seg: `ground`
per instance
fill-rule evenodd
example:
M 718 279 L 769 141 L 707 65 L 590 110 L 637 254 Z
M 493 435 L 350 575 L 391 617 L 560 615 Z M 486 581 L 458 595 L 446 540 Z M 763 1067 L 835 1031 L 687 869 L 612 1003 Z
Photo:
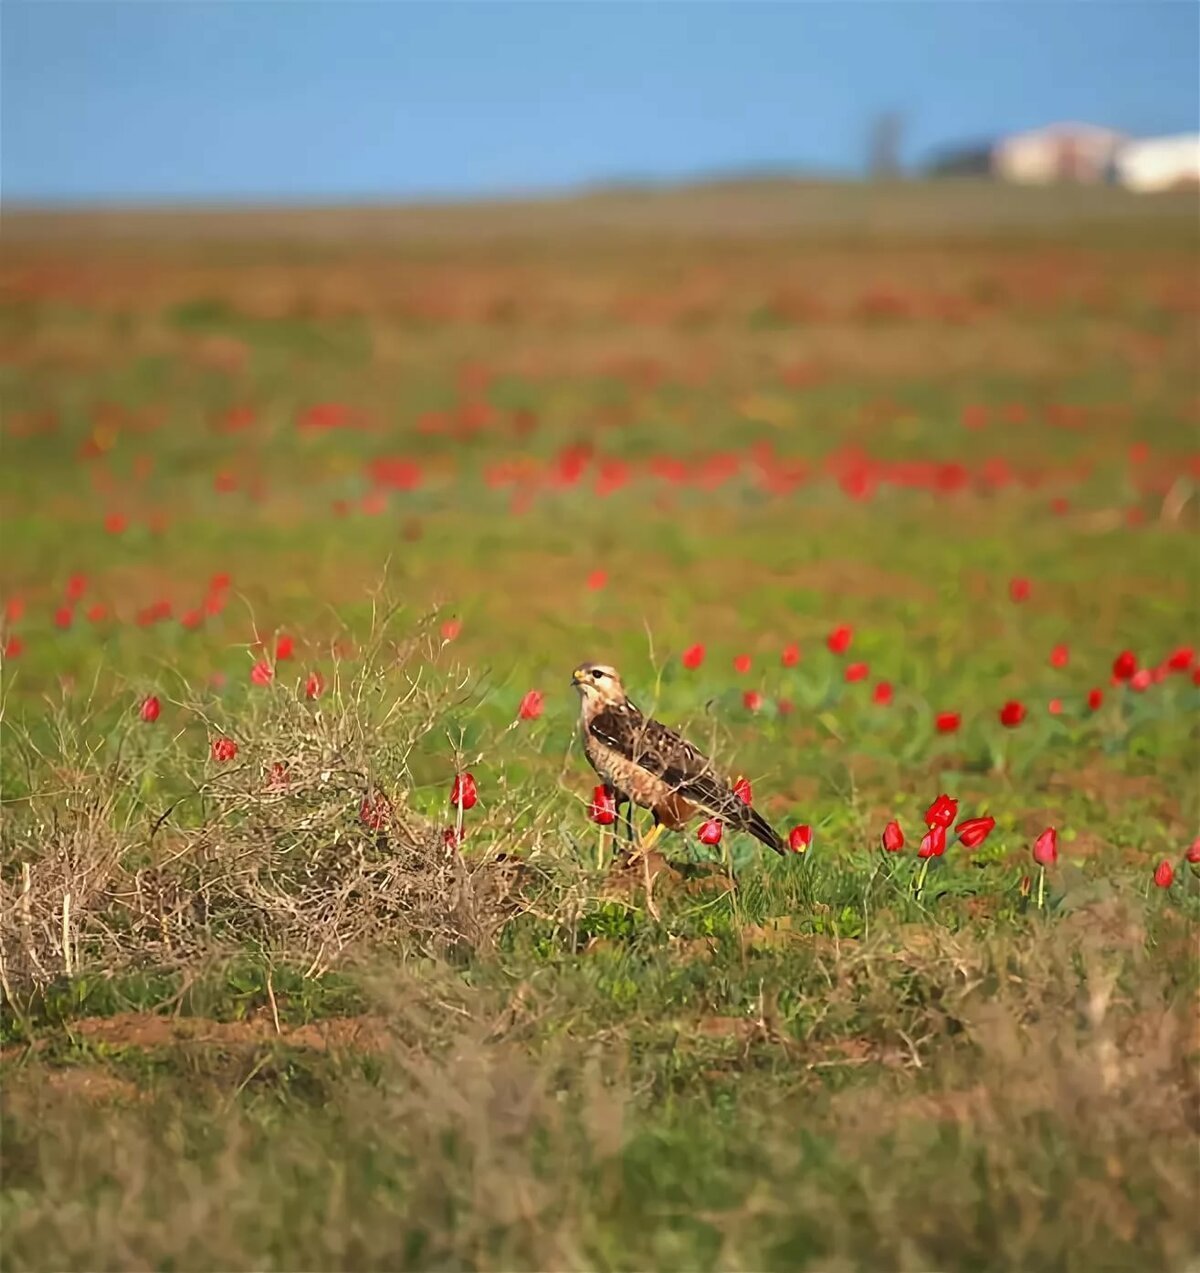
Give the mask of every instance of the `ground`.
M 7 219 L 2 271 L 3 553 L 3 1258 L 6 1268 L 1185 1268 L 1200 1250 L 1196 1006 L 1197 671 L 1200 475 L 1195 206 L 1187 199 L 948 186 L 856 191 L 781 185 L 429 212 Z M 780 860 L 742 837 L 666 836 L 649 862 L 659 916 L 588 810 L 594 784 L 576 741 L 571 669 L 587 658 L 617 664 L 634 698 L 751 782 L 754 803 L 799 849 Z M 943 855 L 917 856 L 939 794 L 956 800 Z M 456 810 L 450 784 L 469 771 L 479 802 Z M 957 838 L 963 818 L 995 818 L 981 843 Z M 1057 851 L 1038 865 L 1032 846 L 1053 826 Z M 906 837 L 899 853 L 880 846 L 892 820 Z

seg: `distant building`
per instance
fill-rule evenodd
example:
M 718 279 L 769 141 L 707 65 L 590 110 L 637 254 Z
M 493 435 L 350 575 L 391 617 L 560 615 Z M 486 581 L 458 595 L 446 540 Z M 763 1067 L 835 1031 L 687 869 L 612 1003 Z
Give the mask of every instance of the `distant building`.
M 1116 159 L 1117 179 L 1129 189 L 1141 192 L 1153 192 L 1200 186 L 1200 134 L 1185 134 L 1131 141 L 1121 149 Z
M 1115 177 L 1117 156 L 1128 141 L 1125 135 L 1114 130 L 1086 124 L 1058 124 L 1001 139 L 992 150 L 992 171 L 1001 179 L 1024 184 L 1046 184 L 1059 182 L 1098 183 L 1110 181 Z
M 994 144 L 990 142 L 978 142 L 943 149 L 934 156 L 927 166 L 928 175 L 938 177 L 986 177 L 994 175 Z

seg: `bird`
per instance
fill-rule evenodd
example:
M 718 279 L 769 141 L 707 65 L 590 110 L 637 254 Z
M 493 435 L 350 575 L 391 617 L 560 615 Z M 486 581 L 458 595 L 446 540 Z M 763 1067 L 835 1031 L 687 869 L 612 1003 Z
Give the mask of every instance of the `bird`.
M 655 719 L 645 717 L 628 697 L 618 671 L 609 664 L 583 663 L 575 668 L 571 679 L 582 700 L 580 722 L 585 754 L 599 777 L 613 791 L 618 806 L 632 803 L 653 811 L 654 828 L 638 845 L 643 857 L 665 829 L 682 831 L 696 814 L 703 814 L 720 820 L 732 829 L 745 831 L 780 855 L 785 855 L 785 844 L 774 828 L 717 773 L 712 762 L 687 740 Z

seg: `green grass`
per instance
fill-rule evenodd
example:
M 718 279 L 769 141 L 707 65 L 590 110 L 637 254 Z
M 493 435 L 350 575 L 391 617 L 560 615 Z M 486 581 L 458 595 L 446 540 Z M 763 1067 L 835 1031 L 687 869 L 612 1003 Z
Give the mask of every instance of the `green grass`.
M 939 245 L 914 229 L 865 242 L 682 232 L 665 245 L 562 225 L 540 244 L 442 239 L 336 247 L 29 244 L 4 270 L 4 659 L 0 936 L 4 995 L 2 1257 L 6 1268 L 1180 1269 L 1196 1260 L 1196 869 L 1183 859 L 1200 825 L 1196 683 L 1185 669 L 1139 690 L 1109 682 L 1122 648 L 1151 670 L 1199 633 L 1195 438 L 1193 243 L 1161 206 L 1102 233 L 1019 230 L 1032 205 L 1016 200 L 1004 240 L 976 230 Z M 618 870 L 585 811 L 594 781 L 579 752 L 569 671 L 583 658 L 617 663 L 637 700 L 753 781 L 755 803 L 779 829 L 810 823 L 813 847 L 781 860 L 730 834 L 716 851 L 669 836 L 650 914 L 640 870 Z M 998 825 L 978 850 L 952 844 L 916 887 L 925 808 L 942 791 Z M 480 786 L 461 854 L 446 851 L 450 782 L 467 768 Z M 371 479 L 380 457 L 420 464 L 418 488 L 387 491 Z M 1031 844 L 1049 825 L 1060 835 L 1041 909 Z M 344 403 L 355 427 L 316 431 L 297 422 L 315 403 Z M 881 464 L 962 465 L 967 485 L 930 469 L 875 483 Z M 592 448 L 579 483 L 555 481 L 567 447 Z M 69 629 L 54 621 L 73 573 L 86 577 Z M 878 837 L 893 817 L 908 836 L 903 854 L 883 855 Z M 735 454 L 737 472 L 706 484 L 702 465 Z M 544 692 L 540 719 L 515 717 L 527 689 Z M 855 629 L 847 655 L 825 648 L 838 623 Z M 386 797 L 384 826 L 364 826 L 361 805 Z M 615 461 L 633 466 L 629 483 L 597 490 Z M 1009 698 L 1028 708 L 1016 730 L 997 719 Z M 237 740 L 235 760 L 212 758 L 215 737 Z M 293 658 L 272 661 L 277 633 L 294 638 Z M 689 671 L 679 655 L 699 641 L 707 658 Z M 155 723 L 137 716 L 146 694 L 162 700 Z M 664 457 L 701 476 L 671 484 Z M 249 677 L 265 656 L 276 674 L 266 687 Z

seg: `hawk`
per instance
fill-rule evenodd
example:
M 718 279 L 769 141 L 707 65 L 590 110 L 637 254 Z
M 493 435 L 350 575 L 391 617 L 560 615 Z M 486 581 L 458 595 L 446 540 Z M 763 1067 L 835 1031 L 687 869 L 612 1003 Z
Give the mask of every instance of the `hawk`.
M 740 797 L 727 782 L 716 773 L 711 761 L 689 742 L 659 722 L 644 716 L 627 696 L 618 672 L 609 665 L 586 663 L 574 669 L 572 680 L 581 697 L 581 727 L 586 757 L 603 782 L 615 793 L 617 805 L 633 803 L 653 811 L 655 828 L 640 846 L 644 854 L 665 828 L 680 832 L 697 813 L 717 818 L 733 829 L 745 831 L 782 856 L 785 852 L 784 842 L 767 821 Z

